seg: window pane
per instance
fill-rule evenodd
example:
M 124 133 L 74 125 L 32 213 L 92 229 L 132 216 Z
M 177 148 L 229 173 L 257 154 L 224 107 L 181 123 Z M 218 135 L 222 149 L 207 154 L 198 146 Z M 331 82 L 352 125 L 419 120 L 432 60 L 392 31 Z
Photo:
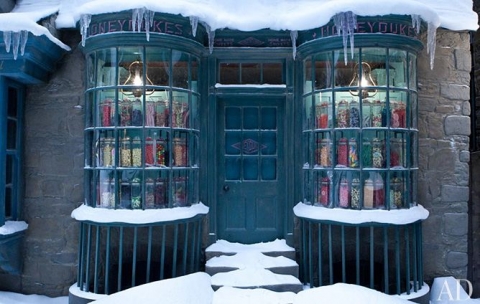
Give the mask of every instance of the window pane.
M 349 51 L 348 54 L 344 54 L 343 51 L 338 50 L 334 52 L 334 58 L 337 60 L 334 60 L 335 76 L 335 87 L 346 87 L 350 86 L 353 81 L 358 70 L 359 56 L 358 49 L 355 48 L 353 60 Z M 345 64 L 345 56 L 347 56 L 347 60 Z
M 6 218 L 10 218 L 12 215 L 12 207 L 11 209 L 13 202 L 13 192 L 11 188 L 7 187 L 5 190 L 5 216 Z
M 237 132 L 226 132 L 225 137 L 225 154 L 228 155 L 239 155 L 241 152 L 242 143 L 241 142 L 241 133 Z
M 244 110 L 243 125 L 244 129 L 259 129 L 259 125 L 258 108 L 254 107 L 250 108 L 245 107 Z
M 6 181 L 5 181 L 7 185 L 12 184 L 13 182 L 14 163 L 14 159 L 13 155 L 7 155 L 6 158 Z
M 118 61 L 116 48 L 110 48 L 99 51 L 96 53 L 98 62 L 97 63 L 98 70 L 96 80 L 96 86 L 111 86 L 116 84 L 116 70 Z M 93 78 L 93 74 L 88 70 L 91 63 L 87 62 L 87 78 Z M 89 82 L 94 79 L 88 79 Z M 93 60 L 93 56 L 92 58 L 89 60 Z
M 172 53 L 173 76 L 173 87 L 185 88 L 186 90 L 188 87 L 189 76 L 188 74 L 189 56 L 185 53 L 173 50 Z
M 16 149 L 17 129 L 17 124 L 15 120 L 9 119 L 7 121 L 7 149 L 11 150 L 15 150 Z
M 225 159 L 225 175 L 227 180 L 240 180 L 240 175 L 241 159 L 238 157 L 232 158 L 230 157 Z
M 262 180 L 275 180 L 276 178 L 276 159 L 274 158 L 263 158 L 262 161 Z
M 243 170 L 244 180 L 258 180 L 258 160 L 255 156 L 255 158 L 244 158 Z
M 237 130 L 241 129 L 241 109 L 239 108 L 231 107 L 227 107 L 225 110 L 225 128 L 228 129 L 237 129 Z
M 10 117 L 16 118 L 18 114 L 17 113 L 18 93 L 16 89 L 11 87 L 9 87 L 8 90 L 8 108 L 7 115 Z
M 320 89 L 329 88 L 332 86 L 332 68 L 331 51 L 326 53 L 320 54 L 314 58 L 315 62 L 315 88 L 316 90 Z
M 224 84 L 239 84 L 240 82 L 240 72 L 239 74 L 240 65 L 236 63 L 221 63 L 219 69 L 220 69 L 219 82 L 219 83 Z
M 407 82 L 408 78 L 407 71 L 407 52 L 402 50 L 390 49 L 389 63 L 390 77 L 390 85 L 394 87 L 405 88 L 409 85 Z
M 262 108 L 261 110 L 262 124 L 261 129 L 264 130 L 274 130 L 277 128 L 276 121 L 277 118 L 276 113 L 276 108 Z
M 170 65 L 171 51 L 166 49 L 152 48 L 146 48 L 147 56 L 147 73 L 148 77 L 153 85 L 158 86 L 169 86 L 170 76 L 171 74 L 170 69 Z
M 312 60 L 313 59 L 309 58 L 308 59 L 304 61 L 304 82 L 305 80 L 304 89 L 304 93 L 307 93 L 312 91 Z
M 262 138 L 262 150 L 261 148 L 262 155 L 273 155 L 277 153 L 276 133 L 274 132 L 263 132 L 261 136 Z
M 283 79 L 282 63 L 266 63 L 264 64 L 263 65 L 263 83 L 266 84 L 282 84 L 286 82 Z
M 261 82 L 261 66 L 260 64 L 252 63 L 245 63 L 241 65 L 242 76 L 241 74 L 242 84 L 260 84 Z
M 192 56 L 191 57 L 191 87 L 190 87 L 193 92 L 198 92 L 198 77 L 199 63 L 197 58 Z

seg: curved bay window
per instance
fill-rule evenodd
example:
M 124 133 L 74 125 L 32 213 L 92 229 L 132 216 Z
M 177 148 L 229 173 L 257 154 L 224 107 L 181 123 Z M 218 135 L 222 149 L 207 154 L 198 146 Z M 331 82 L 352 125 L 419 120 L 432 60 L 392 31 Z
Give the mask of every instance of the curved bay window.
M 198 147 L 199 127 L 198 114 L 199 94 L 197 89 L 199 58 L 185 52 L 167 48 L 138 46 L 140 47 L 116 47 L 97 50 L 87 54 L 86 130 L 86 204 L 96 207 L 122 209 L 147 209 L 189 206 L 198 202 Z
M 304 196 L 306 203 L 333 208 L 370 209 L 374 208 L 387 209 L 409 208 L 417 203 L 416 191 L 418 164 L 417 95 L 416 64 L 416 55 L 410 51 L 397 48 L 379 48 L 363 47 L 354 49 L 354 53 L 345 55 L 343 51 L 337 50 L 319 52 L 304 59 L 304 93 L 303 97 L 304 119 L 303 126 L 304 146 Z

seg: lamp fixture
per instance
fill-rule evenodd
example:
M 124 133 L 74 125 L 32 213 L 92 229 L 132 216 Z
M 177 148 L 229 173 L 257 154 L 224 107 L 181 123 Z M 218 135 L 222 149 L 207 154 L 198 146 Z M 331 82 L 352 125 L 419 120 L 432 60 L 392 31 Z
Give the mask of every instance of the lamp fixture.
M 358 86 L 358 91 L 350 90 L 350 95 L 357 96 L 361 95 L 363 99 L 364 98 L 372 97 L 376 95 L 377 91 L 376 89 L 366 89 L 366 87 L 373 86 L 377 85 L 373 79 L 371 73 L 371 68 L 369 64 L 365 62 L 361 62 L 361 78 L 359 74 L 360 73 L 358 63 L 354 66 L 354 76 L 352 80 L 348 86 Z
M 128 86 L 132 86 L 132 89 L 128 88 L 122 89 L 122 93 L 126 95 L 132 95 L 137 98 L 141 97 L 143 93 L 143 88 L 144 84 L 143 77 L 144 73 L 143 72 L 143 61 L 136 60 L 130 64 L 128 69 L 129 75 L 127 79 L 123 85 Z M 145 72 L 146 85 L 153 85 L 152 81 L 151 81 L 148 76 Z M 153 88 L 152 90 L 145 90 L 145 95 L 150 95 L 154 92 Z

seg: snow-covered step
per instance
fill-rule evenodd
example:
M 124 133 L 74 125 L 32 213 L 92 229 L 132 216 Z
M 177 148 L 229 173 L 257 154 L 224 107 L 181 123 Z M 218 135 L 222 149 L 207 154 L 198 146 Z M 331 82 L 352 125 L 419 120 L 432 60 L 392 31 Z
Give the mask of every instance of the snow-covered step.
M 240 288 L 261 288 L 277 292 L 292 292 L 296 293 L 302 291 L 303 286 L 299 279 L 291 275 L 276 274 L 269 270 L 258 268 L 245 268 L 223 273 L 218 273 L 212 276 L 211 280 L 213 289 L 216 290 L 221 287 L 224 286 Z
M 220 272 L 226 272 L 238 269 L 254 268 L 259 269 L 266 269 L 278 274 L 291 275 L 298 278 L 299 272 L 299 266 L 297 262 L 284 256 L 275 256 L 277 257 L 268 256 L 260 252 L 252 251 L 242 251 L 230 256 L 225 255 L 213 257 L 206 262 L 206 272 L 212 276 Z
M 259 288 L 257 289 L 244 289 L 228 287 L 222 287 L 214 293 L 213 300 L 213 304 L 227 304 L 250 303 L 266 303 L 285 304 L 289 304 L 294 303 L 294 301 L 296 294 L 292 292 L 275 292 L 268 290 Z
M 277 240 L 265 243 L 249 244 L 231 243 L 223 240 L 219 240 L 214 244 L 210 246 L 206 249 L 207 262 L 206 263 L 206 272 L 212 276 L 212 286 L 214 290 L 224 287 L 229 287 L 243 289 L 263 289 L 278 292 L 292 292 L 297 293 L 303 289 L 303 284 L 298 280 L 299 270 L 299 266 L 295 260 L 295 249 L 287 245 L 285 240 Z
M 261 252 L 268 256 L 284 256 L 293 260 L 295 260 L 295 249 L 292 247 L 287 245 L 285 240 L 278 239 L 271 242 L 266 242 L 253 244 L 249 244 L 233 243 L 223 240 L 219 240 L 215 243 L 209 246 L 206 250 L 206 256 L 207 260 L 213 257 L 223 255 L 233 255 L 240 252 L 250 251 Z

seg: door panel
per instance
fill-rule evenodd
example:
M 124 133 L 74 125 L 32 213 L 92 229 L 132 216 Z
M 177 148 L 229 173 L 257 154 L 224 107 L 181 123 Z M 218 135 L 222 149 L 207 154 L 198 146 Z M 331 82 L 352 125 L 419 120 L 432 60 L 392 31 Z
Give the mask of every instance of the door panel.
M 218 216 L 217 222 L 219 238 L 238 242 L 249 243 L 272 240 L 283 237 L 283 222 L 285 198 L 284 154 L 282 148 L 284 141 L 284 98 L 235 97 L 218 99 L 217 118 L 217 140 L 219 144 L 217 150 L 217 170 L 219 174 L 217 188 Z

